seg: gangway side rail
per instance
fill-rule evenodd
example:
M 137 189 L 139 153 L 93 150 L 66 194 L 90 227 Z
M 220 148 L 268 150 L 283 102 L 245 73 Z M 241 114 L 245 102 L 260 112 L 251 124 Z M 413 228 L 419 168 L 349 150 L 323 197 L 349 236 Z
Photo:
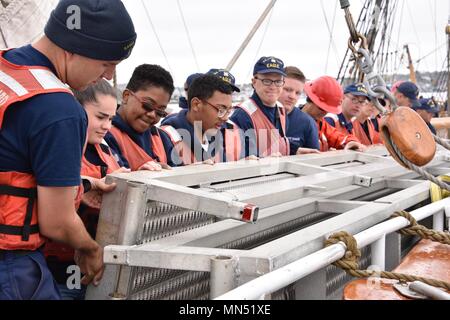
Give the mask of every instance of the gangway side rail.
M 276 270 L 261 276 L 242 285 L 216 298 L 218 300 L 247 300 L 262 299 L 267 295 L 285 287 L 314 272 L 342 258 L 346 251 L 346 247 L 344 243 L 340 243 L 324 248 Z M 409 221 L 401 216 L 378 224 L 359 233 L 354 236 L 358 244 L 358 248 L 362 248 L 379 240 L 384 238 L 385 235 L 399 230 L 409 225 Z M 446 198 L 415 210 L 410 213 L 418 221 L 422 220 L 432 215 L 441 214 L 450 204 L 450 198 Z

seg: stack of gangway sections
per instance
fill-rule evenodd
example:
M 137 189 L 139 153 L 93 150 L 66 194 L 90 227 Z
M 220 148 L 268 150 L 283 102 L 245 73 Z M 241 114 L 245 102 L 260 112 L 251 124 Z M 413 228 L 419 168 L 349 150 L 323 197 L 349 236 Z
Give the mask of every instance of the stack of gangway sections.
M 96 239 L 105 249 L 104 259 L 107 265 L 100 286 L 88 288 L 87 299 L 210 299 L 266 273 L 270 272 L 323 248 L 324 239 L 333 232 L 344 230 L 355 234 L 385 220 L 396 210 L 409 209 L 429 203 L 429 182 L 422 179 L 417 174 L 402 167 L 391 158 L 384 147 L 374 147 L 367 152 L 339 151 L 307 155 L 242 161 L 222 164 L 189 166 L 156 172 L 142 171 L 108 176 L 107 180 L 117 182 L 117 189 L 103 198 Z M 343 287 L 351 278 L 333 266 L 328 266 L 277 292 L 267 295 L 265 299 L 334 299 L 341 297 Z M 401 257 L 413 243 L 411 239 L 391 233 L 386 240 L 386 269 L 390 270 L 399 264 Z M 441 148 L 426 169 L 435 176 L 450 172 L 449 154 Z M 370 246 L 363 249 L 360 268 L 370 265 Z M 232 270 L 227 281 L 219 278 L 224 269 Z

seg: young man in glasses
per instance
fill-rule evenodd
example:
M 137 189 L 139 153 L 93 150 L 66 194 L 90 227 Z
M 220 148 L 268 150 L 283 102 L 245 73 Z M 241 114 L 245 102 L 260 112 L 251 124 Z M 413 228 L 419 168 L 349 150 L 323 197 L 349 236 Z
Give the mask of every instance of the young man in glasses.
M 238 125 L 245 134 L 245 155 L 248 156 L 252 155 L 260 157 L 273 156 L 284 156 L 290 154 L 289 140 L 287 138 L 287 121 L 286 112 L 283 107 L 278 101 L 283 89 L 285 82 L 284 78 L 286 75 L 283 62 L 279 59 L 274 57 L 262 57 L 257 62 L 254 67 L 252 83 L 254 90 L 252 97 L 242 103 L 233 113 L 231 120 Z
M 238 128 L 228 121 L 228 117 L 232 110 L 232 91 L 240 91 L 235 85 L 234 77 L 228 71 L 221 69 L 211 69 L 207 74 L 200 76 L 191 83 L 188 92 L 188 110 L 181 110 L 178 115 L 165 119 L 162 124 L 162 128 L 171 136 L 177 155 L 184 165 L 199 163 L 207 163 L 212 164 L 218 162 L 236 161 L 243 157 L 241 150 L 241 142 Z
M 344 89 L 344 98 L 341 106 L 342 108 L 342 112 L 338 114 L 334 114 L 330 113 L 324 118 L 330 125 L 334 127 L 340 132 L 344 134 L 354 134 L 353 122 L 352 121 L 359 113 L 362 107 L 368 104 L 370 99 L 368 93 L 363 84 L 356 83 L 348 86 Z
M 142 64 L 135 69 L 132 76 L 123 93 L 122 104 L 112 122 L 113 126 L 105 138 L 106 142 L 119 156 L 124 164 L 133 171 L 142 170 L 159 171 L 163 168 L 176 165 L 171 156 L 173 145 L 168 135 L 163 131 L 155 126 L 159 121 L 167 115 L 166 109 L 174 89 L 173 80 L 169 72 L 157 65 Z

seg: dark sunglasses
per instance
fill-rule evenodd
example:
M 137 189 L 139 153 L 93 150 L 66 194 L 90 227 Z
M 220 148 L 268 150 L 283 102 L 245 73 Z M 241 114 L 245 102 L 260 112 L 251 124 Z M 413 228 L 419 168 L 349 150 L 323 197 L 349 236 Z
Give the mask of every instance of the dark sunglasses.
M 163 118 L 167 116 L 169 114 L 166 111 L 158 109 L 152 105 L 152 103 L 148 101 L 144 101 L 133 92 L 129 90 L 127 91 L 137 100 L 141 103 L 145 111 L 150 112 L 155 111 L 156 115 L 159 117 Z

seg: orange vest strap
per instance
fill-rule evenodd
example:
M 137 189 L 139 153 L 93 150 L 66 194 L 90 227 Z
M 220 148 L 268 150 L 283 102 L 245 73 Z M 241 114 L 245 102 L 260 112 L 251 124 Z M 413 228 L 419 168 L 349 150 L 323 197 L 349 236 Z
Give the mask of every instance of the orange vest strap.
M 31 225 L 32 218 L 35 199 L 37 198 L 37 188 L 25 188 L 15 187 L 7 185 L 0 185 L 0 194 L 4 195 L 8 195 L 17 197 L 28 198 L 28 200 L 24 222 L 23 226 L 0 225 L 0 234 L 18 235 L 22 235 L 22 241 L 28 241 L 31 234 L 39 233 L 39 228 L 37 224 Z
M 233 123 L 232 124 L 230 120 L 229 122 L 234 127 L 230 129 L 225 129 L 225 151 L 226 161 L 236 161 L 240 159 L 241 153 L 241 148 L 242 148 L 239 128 Z
M 158 157 L 161 163 L 167 164 L 167 158 L 164 146 L 158 130 L 157 128 L 157 134 L 155 135 L 151 134 L 152 149 Z

